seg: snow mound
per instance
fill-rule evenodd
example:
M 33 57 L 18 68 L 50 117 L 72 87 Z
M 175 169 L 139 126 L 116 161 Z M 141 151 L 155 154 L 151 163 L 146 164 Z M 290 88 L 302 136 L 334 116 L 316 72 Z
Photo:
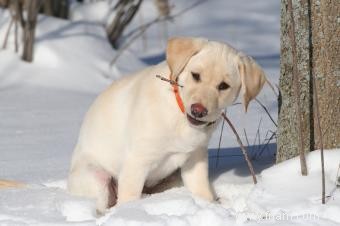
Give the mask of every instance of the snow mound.
M 36 85 L 49 88 L 96 93 L 102 90 L 114 80 L 126 74 L 146 66 L 128 51 L 124 53 L 114 66 L 109 66 L 116 53 L 107 40 L 105 29 L 97 23 L 86 21 L 81 21 L 73 22 L 45 16 L 39 16 L 36 32 L 34 59 L 34 63 L 27 63 L 22 61 L 19 55 L 14 53 L 14 36 L 13 31 L 9 37 L 8 50 L 0 51 L 0 57 L 1 61 L 0 68 L 1 73 L 0 78 L 0 88 L 21 85 Z M 9 14 L 7 10 L 0 10 L 0 25 L 0 40 L 4 39 L 9 20 Z M 19 46 L 20 52 L 23 46 Z
M 321 205 L 321 188 L 320 151 L 315 151 L 307 155 L 309 170 L 309 176 L 301 176 L 299 172 L 299 158 L 297 157 L 264 170 L 259 176 L 259 181 L 257 185 L 253 185 L 249 176 L 245 177 L 241 183 L 230 183 L 231 172 L 226 172 L 219 175 L 213 184 L 220 199 L 219 202 L 210 203 L 195 197 L 183 187 L 171 189 L 159 194 L 147 195 L 139 200 L 113 207 L 102 217 L 96 218 L 94 200 L 71 196 L 62 188 L 66 180 L 47 183 L 48 187 L 41 185 L 34 185 L 25 189 L 9 189 L 0 191 L 0 225 L 67 225 L 72 222 L 78 225 L 99 225 L 104 226 L 108 225 L 131 226 L 148 225 L 159 226 L 170 225 L 189 226 L 212 225 L 216 226 L 241 224 L 258 225 L 262 224 L 273 225 L 339 225 L 340 221 L 339 213 L 340 209 L 340 192 L 335 183 L 340 161 L 340 149 L 325 151 L 326 181 L 326 195 L 328 196 L 326 205 Z
M 99 224 L 106 225 L 153 225 L 157 226 L 164 225 L 207 225 L 207 221 L 214 225 L 223 225 L 228 218 L 229 214 L 227 210 L 216 204 L 208 203 L 202 200 L 198 200 L 191 196 L 185 189 L 181 188 L 182 189 L 173 189 L 162 194 L 156 194 L 136 202 L 128 203 L 112 209 L 108 215 L 98 220 Z M 229 221 L 233 221 L 231 217 Z
M 274 215 L 284 213 L 290 216 L 303 216 L 312 215 L 320 219 L 322 218 L 331 220 L 340 224 L 340 218 L 339 214 L 332 214 L 336 212 L 340 213 L 340 190 L 336 182 L 340 176 L 339 172 L 340 162 L 340 149 L 334 149 L 325 151 L 325 177 L 327 204 L 321 206 L 321 168 L 320 151 L 313 151 L 307 155 L 308 176 L 301 176 L 299 158 L 297 157 L 278 164 L 266 170 L 261 173 L 261 182 L 251 194 L 252 198 L 262 196 L 262 199 L 256 198 L 256 203 L 264 207 Z

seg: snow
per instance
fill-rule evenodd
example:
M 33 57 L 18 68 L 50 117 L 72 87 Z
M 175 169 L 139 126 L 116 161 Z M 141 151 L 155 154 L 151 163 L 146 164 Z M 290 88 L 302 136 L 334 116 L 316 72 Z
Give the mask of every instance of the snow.
M 336 186 L 336 181 L 340 160 L 340 149 L 325 151 L 326 195 L 328 196 L 326 205 L 321 205 L 321 186 L 320 151 L 315 151 L 307 155 L 307 163 L 309 171 L 309 176 L 301 176 L 298 170 L 299 166 L 299 158 L 297 157 L 264 170 L 258 176 L 259 184 L 253 185 L 248 175 L 235 183 L 233 179 L 235 172 L 228 171 L 216 176 L 213 184 L 220 199 L 219 203 L 209 203 L 194 197 L 184 187 L 174 188 L 158 194 L 146 195 L 143 199 L 112 208 L 104 217 L 95 218 L 95 206 L 93 201 L 68 195 L 65 191 L 64 183 L 58 182 L 42 185 L 32 185 L 24 189 L 9 189 L 0 191 L 0 225 L 66 225 L 72 222 L 78 225 L 118 225 L 122 226 L 153 225 L 157 226 L 166 225 L 217 225 L 233 225 L 238 224 L 257 225 L 261 224 L 276 225 L 340 225 L 340 218 L 338 214 L 340 210 L 339 190 Z
M 256 144 L 263 144 L 267 132 L 277 130 L 262 108 L 254 102 L 250 106 L 248 113 L 244 113 L 241 104 L 230 107 L 227 112 L 245 143 L 244 128 L 250 144 L 249 149 L 258 178 L 258 184 L 254 185 L 234 137 L 230 130 L 225 126 L 220 153 L 216 148 L 219 142 L 219 129 L 211 139 L 209 159 L 210 177 L 220 202 L 210 203 L 193 196 L 183 187 L 174 188 L 158 194 L 146 195 L 140 200 L 111 208 L 105 216 L 96 218 L 94 200 L 70 196 L 66 190 L 66 180 L 72 152 L 83 116 L 97 94 L 117 78 L 163 60 L 165 43 L 162 33 L 165 27 L 169 36 L 177 35 L 200 36 L 229 43 L 254 57 L 264 68 L 270 81 L 277 85 L 279 72 L 279 1 L 252 0 L 234 1 L 217 0 L 203 3 L 168 23 L 154 25 L 147 31 L 144 41 L 140 38 L 127 49 L 112 67 L 109 62 L 117 55 L 106 39 L 104 26 L 113 17 L 109 10 L 114 5 L 114 1 L 88 1 L 87 5 L 73 4 L 71 13 L 73 22 L 39 15 L 34 60 L 33 64 L 22 62 L 19 54 L 14 52 L 13 33 L 9 38 L 8 48 L 0 52 L 0 179 L 10 179 L 27 183 L 25 189 L 0 189 L 0 225 L 130 225 L 189 225 L 299 225 L 340 225 L 340 192 L 335 180 L 339 176 L 340 150 L 326 150 L 325 155 L 327 205 L 321 205 L 321 185 L 320 152 L 315 151 L 307 155 L 309 175 L 305 178 L 299 174 L 299 159 L 295 158 L 273 166 L 276 145 L 274 140 L 264 149 Z M 125 34 L 131 32 L 143 23 L 152 20 L 157 14 L 152 1 L 144 1 L 142 8 Z M 277 99 L 267 86 L 259 97 L 275 120 L 277 119 Z M 4 38 L 9 21 L 9 13 L 5 10 L 0 10 L 0 44 Z M 172 1 L 175 13 L 191 5 L 194 1 Z

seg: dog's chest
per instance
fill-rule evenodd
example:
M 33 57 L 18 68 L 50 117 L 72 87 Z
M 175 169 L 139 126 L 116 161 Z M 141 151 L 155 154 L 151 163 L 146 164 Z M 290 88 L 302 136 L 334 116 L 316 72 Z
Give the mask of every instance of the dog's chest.
M 208 135 L 209 134 L 193 130 L 189 128 L 188 130 L 181 130 L 181 132 L 177 133 L 168 139 L 166 142 L 162 143 L 160 150 L 164 157 L 158 162 L 154 166 L 151 170 L 148 176 L 147 181 L 147 185 L 151 186 L 155 184 L 169 175 L 177 169 L 182 167 L 193 152 L 199 148 L 205 148 L 209 139 Z
M 181 167 L 183 165 L 190 155 L 191 154 L 185 153 L 173 153 L 164 158 L 164 159 L 157 164 L 157 167 L 153 168 L 149 174 L 147 180 L 146 184 L 150 186 L 152 186 L 169 175 L 177 169 Z
M 182 127 L 173 137 L 169 146 L 169 148 L 173 149 L 173 151 L 186 153 L 194 151 L 198 148 L 206 147 L 208 143 L 211 136 L 211 133 L 206 131 L 202 131 L 195 129 L 190 128 L 189 126 L 185 126 L 187 127 Z

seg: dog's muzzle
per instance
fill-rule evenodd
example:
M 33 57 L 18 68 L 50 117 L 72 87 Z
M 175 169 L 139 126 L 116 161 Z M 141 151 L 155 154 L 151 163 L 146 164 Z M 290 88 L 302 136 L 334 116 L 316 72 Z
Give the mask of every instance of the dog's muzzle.
M 196 126 L 205 125 L 206 123 L 206 126 L 209 126 L 215 123 L 216 121 L 211 122 L 203 121 L 197 119 L 193 117 L 189 114 L 186 115 L 188 120 L 192 125 Z

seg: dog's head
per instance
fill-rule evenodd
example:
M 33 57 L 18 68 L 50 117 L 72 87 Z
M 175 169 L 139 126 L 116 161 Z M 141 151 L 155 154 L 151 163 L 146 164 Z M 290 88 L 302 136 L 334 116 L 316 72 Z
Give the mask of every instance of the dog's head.
M 198 38 L 171 38 L 168 43 L 166 55 L 166 59 L 171 73 L 171 79 L 176 81 L 185 87 L 180 88 L 180 95 L 183 101 L 188 120 L 193 126 L 202 126 L 217 119 L 225 107 L 232 104 L 239 94 L 240 90 L 243 97 L 243 103 L 246 111 L 250 101 L 255 98 L 262 88 L 266 80 L 264 73 L 260 66 L 250 57 L 236 50 L 229 45 Z

